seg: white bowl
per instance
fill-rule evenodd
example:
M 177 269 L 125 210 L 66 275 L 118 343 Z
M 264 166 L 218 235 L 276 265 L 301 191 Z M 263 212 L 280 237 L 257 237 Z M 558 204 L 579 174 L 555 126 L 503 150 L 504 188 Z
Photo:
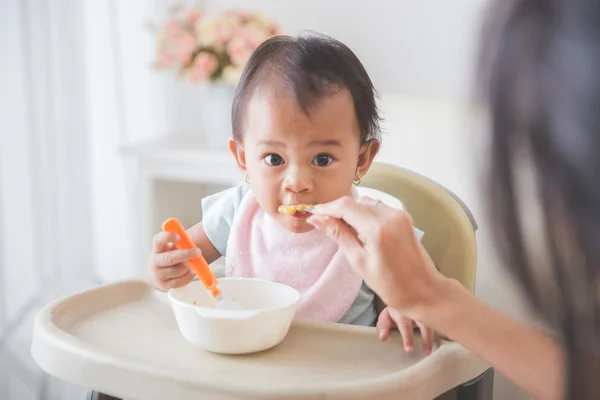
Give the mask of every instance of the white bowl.
M 256 279 L 236 278 L 221 278 L 218 284 L 223 293 L 237 302 L 243 308 L 239 310 L 225 310 L 215 308 L 215 303 L 200 281 L 194 281 L 183 287 L 170 290 L 169 297 L 179 329 L 184 338 L 194 345 L 209 351 L 222 354 L 245 354 L 266 350 L 279 344 L 286 336 L 296 311 L 300 296 L 297 290 L 285 285 Z

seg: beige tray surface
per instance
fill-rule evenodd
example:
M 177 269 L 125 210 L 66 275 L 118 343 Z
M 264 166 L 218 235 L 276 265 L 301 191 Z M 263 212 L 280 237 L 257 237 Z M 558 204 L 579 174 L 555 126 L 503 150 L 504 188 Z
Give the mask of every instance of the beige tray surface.
M 427 358 L 417 351 L 412 354 L 403 352 L 400 334 L 395 334 L 386 342 L 380 342 L 373 328 L 299 321 L 294 323 L 286 339 L 277 347 L 258 354 L 242 356 L 225 356 L 213 354 L 194 347 L 181 336 L 166 297 L 158 293 L 143 281 L 126 281 L 97 288 L 58 300 L 41 310 L 36 319 L 32 349 L 33 358 L 49 374 L 70 382 L 120 397 L 142 400 L 165 399 L 318 399 L 400 398 L 415 399 L 431 399 L 481 374 L 489 367 L 456 343 L 444 342 Z

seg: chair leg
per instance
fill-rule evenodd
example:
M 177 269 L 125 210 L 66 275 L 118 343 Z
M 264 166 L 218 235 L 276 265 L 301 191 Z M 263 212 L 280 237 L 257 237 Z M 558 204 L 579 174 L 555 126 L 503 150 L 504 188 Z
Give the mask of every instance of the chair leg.
M 494 372 L 492 367 L 473 380 L 467 383 L 457 387 L 436 398 L 436 400 L 493 400 L 493 394 Z
M 494 372 L 493 368 L 490 368 L 475 380 L 458 388 L 457 396 L 457 400 L 493 400 Z
M 118 398 L 94 391 L 88 391 L 86 398 L 86 400 L 123 400 Z

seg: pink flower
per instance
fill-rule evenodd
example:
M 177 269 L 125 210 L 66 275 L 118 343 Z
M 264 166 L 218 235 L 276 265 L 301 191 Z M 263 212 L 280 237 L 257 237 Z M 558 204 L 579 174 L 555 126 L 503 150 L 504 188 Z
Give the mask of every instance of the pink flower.
M 187 63 L 191 58 L 192 54 L 196 47 L 196 41 L 193 35 L 187 33 L 180 36 L 177 40 L 175 44 L 177 57 L 178 61 L 183 64 Z
M 216 70 L 218 66 L 218 62 L 217 58 L 213 54 L 205 52 L 200 52 L 195 58 L 193 63 L 188 72 L 189 79 L 194 82 L 200 82 L 208 80 L 212 76 Z
M 232 34 L 232 30 L 228 25 L 224 24 L 219 24 L 221 25 L 217 25 L 217 28 L 215 34 L 215 39 L 217 43 L 223 43 L 227 42 L 230 38 Z
M 243 22 L 247 19 L 246 17 L 248 14 L 244 12 L 240 11 L 232 10 L 226 10 L 221 13 L 221 17 L 237 21 L 241 21 Z
M 223 47 L 225 44 L 231 37 L 238 24 L 237 19 L 227 14 L 220 14 L 216 15 L 210 15 L 203 18 L 196 23 L 196 30 L 199 43 L 204 46 L 213 47 Z
M 251 17 L 251 14 L 246 12 L 243 12 L 239 14 L 239 18 L 242 23 L 245 23 L 249 21 Z
M 206 14 L 201 10 L 194 8 L 177 11 L 177 16 L 167 19 L 158 40 L 156 65 L 163 68 L 179 67 L 191 81 L 200 82 L 215 79 L 222 79 L 228 82 L 234 83 L 238 81 L 243 68 L 256 48 L 267 39 L 281 32 L 279 26 L 271 19 L 260 14 L 243 11 L 228 11 Z
M 230 40 L 239 24 L 239 15 L 236 13 L 229 13 L 220 18 L 217 23 L 215 29 L 215 40 L 217 44 L 223 45 Z
M 190 10 L 187 14 L 187 19 L 189 23 L 194 23 L 199 19 L 201 15 L 198 11 L 194 10 Z
M 241 35 L 236 35 L 231 39 L 227 45 L 227 51 L 231 60 L 232 64 L 237 65 L 242 65 L 247 61 L 250 56 L 251 51 L 250 51 L 245 38 Z
M 167 21 L 166 26 L 166 31 L 168 36 L 175 39 L 181 35 L 182 31 L 181 27 L 178 22 L 172 19 L 171 19 Z
M 249 28 L 245 28 L 239 30 L 230 40 L 227 45 L 227 51 L 233 64 L 237 66 L 240 66 L 245 64 L 253 52 L 267 37 L 261 32 L 255 29 Z
M 169 51 L 163 50 L 159 55 L 158 63 L 159 67 L 166 68 L 168 68 L 172 66 L 174 61 L 173 56 Z

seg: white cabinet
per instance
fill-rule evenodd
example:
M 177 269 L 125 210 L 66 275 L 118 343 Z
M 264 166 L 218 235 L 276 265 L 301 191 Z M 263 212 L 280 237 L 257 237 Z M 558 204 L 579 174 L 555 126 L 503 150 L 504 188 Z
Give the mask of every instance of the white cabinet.
M 135 162 L 135 172 L 133 184 L 135 186 L 132 213 L 132 218 L 134 237 L 137 238 L 135 264 L 138 268 L 134 275 L 147 276 L 146 261 L 150 253 L 153 235 L 161 230 L 162 221 L 175 216 L 187 227 L 202 220 L 201 199 L 205 196 L 233 186 L 241 182 L 244 177 L 231 154 L 225 151 L 207 150 L 200 139 L 167 137 L 150 142 L 127 147 L 122 152 L 127 157 L 132 157 Z

